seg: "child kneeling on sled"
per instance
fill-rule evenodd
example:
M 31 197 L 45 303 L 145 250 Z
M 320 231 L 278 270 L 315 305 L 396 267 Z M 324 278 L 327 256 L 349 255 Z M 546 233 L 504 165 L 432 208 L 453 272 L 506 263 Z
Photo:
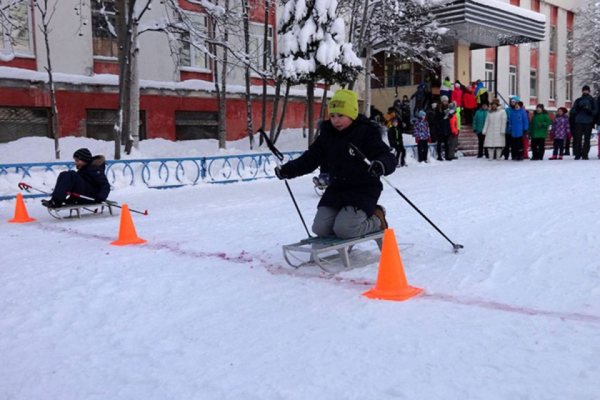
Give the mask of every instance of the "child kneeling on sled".
M 385 218 L 385 209 L 377 203 L 383 188 L 379 176 L 392 174 L 396 167 L 396 159 L 382 139 L 379 127 L 363 115 L 358 113 L 358 97 L 355 92 L 347 90 L 337 90 L 329 103 L 329 120 L 323 122 L 320 127 L 320 135 L 300 157 L 276 168 L 275 173 L 279 179 L 289 179 L 312 173 L 318 166 L 325 166 L 329 174 L 329 184 L 322 197 L 312 227 L 313 232 L 321 237 L 338 237 L 344 239 L 358 237 L 388 228 Z M 355 145 L 371 162 L 370 167 L 361 159 L 350 154 L 350 144 Z
M 59 174 L 52 196 L 51 200 L 42 200 L 42 204 L 49 208 L 58 208 L 62 206 L 64 202 L 71 204 L 87 204 L 96 202 L 99 203 L 106 200 L 110 192 L 110 185 L 105 174 L 105 160 L 104 156 L 98 155 L 93 157 L 90 151 L 86 147 L 76 151 L 73 156 L 77 171 L 66 171 Z M 70 193 L 74 193 L 94 199 L 94 201 L 72 196 L 67 199 Z

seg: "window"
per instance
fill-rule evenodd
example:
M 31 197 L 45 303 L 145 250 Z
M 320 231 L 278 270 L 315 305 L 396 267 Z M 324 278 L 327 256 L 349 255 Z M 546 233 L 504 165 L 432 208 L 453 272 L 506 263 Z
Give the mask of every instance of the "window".
M 395 57 L 387 57 L 385 66 L 386 82 L 386 87 L 398 87 L 407 86 L 411 85 L 411 63 L 407 61 L 403 61 L 399 60 Z
M 533 69 L 530 72 L 530 97 L 537 97 L 537 71 Z
M 568 76 L 566 79 L 566 95 L 565 100 L 568 101 L 572 101 L 572 76 Z
M 573 31 L 571 30 L 567 30 L 567 57 L 571 58 L 570 57 L 572 56 L 573 42 Z
M 557 44 L 556 30 L 556 26 L 552 25 L 550 27 L 550 52 L 554 53 L 556 52 Z
M 216 139 L 218 138 L 218 113 L 214 112 L 177 111 L 175 113 L 176 135 L 176 140 Z
M 549 98 L 550 100 L 554 100 L 555 98 L 556 89 L 555 82 L 555 74 L 551 72 L 549 74 Z
M 91 0 L 92 24 L 93 52 L 94 58 L 104 58 L 117 59 L 118 55 L 118 47 L 116 27 L 116 12 L 114 0 Z
M 206 15 L 198 14 L 188 14 L 185 15 L 190 19 L 185 22 L 192 25 L 189 33 L 182 35 L 181 40 L 180 57 L 180 62 L 181 66 L 193 69 L 198 69 L 210 72 L 210 60 L 205 48 L 205 42 L 204 40 L 208 34 L 208 19 Z
M 494 76 L 495 78 L 494 69 L 494 63 L 489 62 L 485 62 L 485 77 L 486 85 L 491 93 L 495 93 L 496 92 L 495 87 Z
M 44 137 L 50 137 L 50 108 L 4 107 L 0 107 L 0 143 L 4 143 L 16 140 L 25 137 L 37 136 Z
M 258 69 L 267 70 L 271 70 L 270 66 L 272 61 L 273 47 L 273 28 L 269 25 L 267 36 L 267 44 L 265 47 L 264 38 L 264 24 L 250 23 L 249 27 L 250 39 L 250 53 L 253 65 L 258 66 Z M 267 65 L 263 64 L 265 51 L 267 55 Z
M 118 110 L 100 109 L 86 109 L 86 137 L 99 140 L 112 141 L 114 140 L 114 128 L 118 121 Z M 142 140 L 146 139 L 145 110 L 140 110 L 139 125 L 139 139 Z
M 517 72 L 517 67 L 515 66 L 509 66 L 509 96 L 517 96 L 518 94 Z
M 0 16 L 0 50 L 18 54 L 32 54 L 32 48 L 30 30 L 30 17 L 29 8 L 26 3 L 19 3 L 6 8 L 3 12 L 4 16 Z M 0 7 L 5 8 L 5 0 L 0 0 Z

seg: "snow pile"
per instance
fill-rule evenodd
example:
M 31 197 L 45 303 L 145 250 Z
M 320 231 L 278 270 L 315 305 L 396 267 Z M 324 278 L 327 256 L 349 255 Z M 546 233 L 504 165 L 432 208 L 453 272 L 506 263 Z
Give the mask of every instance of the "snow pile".
M 73 153 L 80 148 L 89 148 L 93 155 L 100 154 L 105 156 L 108 161 L 114 158 L 114 142 L 78 137 L 64 137 L 60 139 L 62 159 L 57 161 L 54 157 L 54 139 L 37 137 L 27 137 L 12 142 L 0 144 L 0 164 L 66 161 L 71 162 Z M 257 153 L 269 153 L 268 147 L 264 146 L 251 151 L 248 137 L 235 141 L 228 141 L 226 149 L 218 149 L 218 140 L 212 139 L 181 141 L 174 141 L 162 139 L 151 139 L 140 141 L 140 150 L 132 149 L 130 156 L 121 151 L 122 159 L 174 158 L 221 156 Z M 282 151 L 302 151 L 307 149 L 307 139 L 302 137 L 302 129 L 287 129 L 282 131 L 276 146 Z M 259 144 L 259 135 L 255 135 L 255 144 Z
M 35 200 L 27 201 L 30 215 L 39 221 L 29 224 L 4 224 L 0 236 L 4 248 L 0 272 L 0 398 L 33 400 L 128 399 L 162 400 L 305 399 L 570 399 L 594 400 L 598 398 L 600 305 L 600 275 L 596 234 L 599 230 L 597 161 L 491 162 L 473 158 L 419 168 L 403 168 L 389 178 L 453 240 L 466 246 L 459 254 L 453 254 L 450 245 L 388 187 L 379 201 L 387 208 L 387 218 L 398 239 L 409 284 L 426 289 L 424 294 L 402 303 L 369 300 L 360 296 L 376 280 L 376 265 L 330 278 L 314 270 L 294 271 L 285 266 L 280 245 L 295 242 L 305 235 L 284 184 L 274 179 L 231 185 L 204 185 L 164 191 L 125 187 L 114 199 L 139 209 L 149 209 L 149 217 L 133 215 L 137 231 L 149 244 L 119 248 L 107 244 L 117 237 L 119 217 L 93 217 L 77 221 L 55 221 Z M 307 222 L 312 221 L 318 200 L 308 176 L 289 182 Z M 0 203 L 0 216 L 5 220 L 12 218 L 13 201 Z

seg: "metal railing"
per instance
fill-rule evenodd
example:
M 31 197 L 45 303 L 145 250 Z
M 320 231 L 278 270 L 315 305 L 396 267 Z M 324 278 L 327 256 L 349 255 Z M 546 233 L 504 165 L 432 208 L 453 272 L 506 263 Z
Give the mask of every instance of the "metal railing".
M 203 183 L 228 183 L 253 180 L 274 177 L 275 162 L 271 153 L 207 157 L 167 158 L 122 160 L 106 161 L 106 175 L 112 187 L 117 188 L 142 184 L 150 188 L 161 189 L 172 188 Z M 8 191 L 17 193 L 17 185 L 19 181 L 28 180 L 47 188 L 53 187 L 57 177 L 61 172 L 73 170 L 75 166 L 73 162 L 51 162 L 45 163 L 0 164 L 0 200 L 12 199 L 16 195 L 1 195 Z M 290 161 L 304 152 L 284 152 L 284 162 Z M 40 195 L 26 195 L 23 197 L 40 197 Z
M 213 184 L 219 184 L 239 182 L 275 177 L 274 170 L 276 165 L 271 153 L 251 154 L 208 157 L 166 158 L 121 160 L 106 161 L 106 174 L 111 186 L 115 189 L 141 184 L 154 189 L 167 189 L 204 183 Z M 35 186 L 51 191 L 54 186 L 56 179 L 61 172 L 73 170 L 75 166 L 73 162 L 51 162 L 45 163 L 0 164 L 0 200 L 14 199 L 18 191 L 17 186 L 19 182 L 26 181 Z M 293 152 L 284 152 L 284 162 L 294 159 L 304 152 L 298 151 Z M 406 145 L 407 156 L 412 153 L 413 158 L 417 158 L 417 145 Z M 429 144 L 429 153 L 432 158 L 437 156 L 435 144 Z M 25 198 L 45 197 L 45 194 L 24 194 Z

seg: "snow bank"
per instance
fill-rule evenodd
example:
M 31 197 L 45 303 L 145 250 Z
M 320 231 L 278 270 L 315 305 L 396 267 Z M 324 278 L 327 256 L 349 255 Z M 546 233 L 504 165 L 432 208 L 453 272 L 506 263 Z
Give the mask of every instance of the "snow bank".
M 37 137 L 27 137 L 12 142 L 0 144 L 0 164 L 66 161 L 72 161 L 72 154 L 79 148 L 86 147 L 94 154 L 103 154 L 109 160 L 113 159 L 114 153 L 114 142 L 77 137 L 65 137 L 60 139 L 60 145 L 62 152 L 61 160 L 55 160 L 54 155 L 54 139 Z M 122 159 L 169 158 L 220 156 L 254 153 L 269 153 L 269 149 L 264 146 L 258 149 L 259 135 L 255 135 L 255 149 L 251 151 L 248 138 L 227 142 L 227 149 L 219 149 L 217 140 L 213 139 L 182 141 L 174 141 L 162 139 L 151 139 L 140 141 L 140 150 L 132 149 L 132 154 L 126 155 L 122 149 Z M 302 129 L 287 129 L 282 131 L 276 146 L 282 151 L 301 151 L 307 149 L 307 139 L 302 137 Z

